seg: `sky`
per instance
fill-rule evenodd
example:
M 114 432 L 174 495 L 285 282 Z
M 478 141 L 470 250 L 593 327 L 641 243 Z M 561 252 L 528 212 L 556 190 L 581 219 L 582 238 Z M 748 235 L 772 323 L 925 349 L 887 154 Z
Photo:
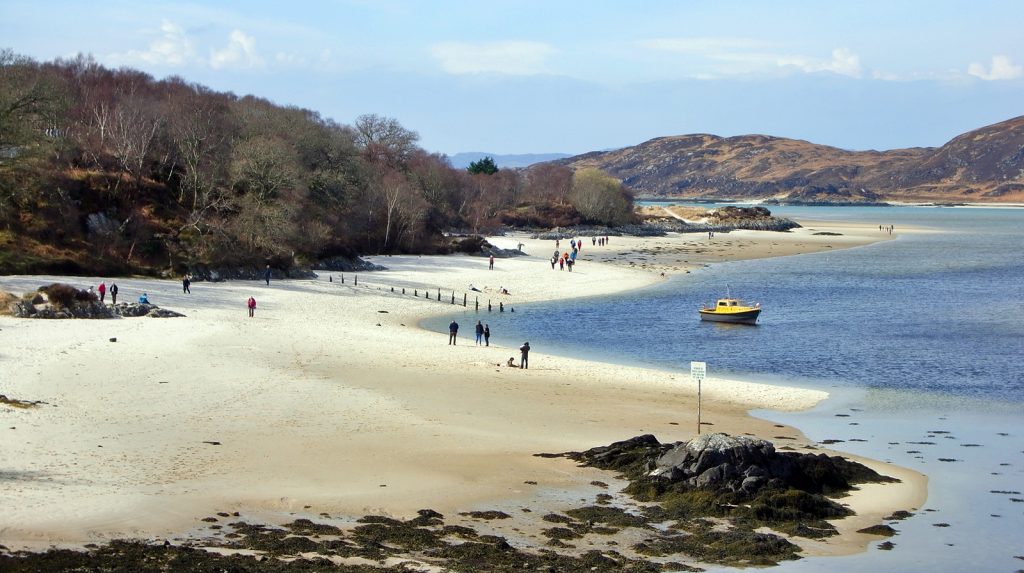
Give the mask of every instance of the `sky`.
M 174 75 L 222 91 L 259 96 L 280 104 L 310 109 L 346 125 L 367 112 L 394 118 L 420 135 L 420 146 L 435 153 L 579 153 L 630 146 L 660 136 L 701 133 L 729 136 L 755 133 L 795 138 L 848 149 L 885 149 L 941 145 L 958 134 L 1024 114 L 1024 2 L 1017 0 L 836 0 L 661 1 L 559 0 L 474 1 L 448 0 L 234 0 L 210 1 L 0 0 L 0 46 L 42 62 L 86 53 L 105 66 L 140 69 L 159 79 Z

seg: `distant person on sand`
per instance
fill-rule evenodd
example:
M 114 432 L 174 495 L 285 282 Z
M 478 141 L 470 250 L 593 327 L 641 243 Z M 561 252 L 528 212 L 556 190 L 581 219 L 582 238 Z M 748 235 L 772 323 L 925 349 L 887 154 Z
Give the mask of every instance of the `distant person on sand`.
M 485 344 L 485 346 L 489 347 L 489 342 L 490 332 L 489 325 L 485 323 L 483 333 Z
M 494 257 L 492 253 L 489 258 L 489 270 L 493 270 L 494 266 Z
M 110 287 L 110 291 L 112 298 L 112 304 L 116 304 L 116 300 L 118 292 L 118 288 L 116 284 L 117 283 L 112 283 Z
M 248 316 L 253 318 L 256 305 L 256 301 L 254 297 L 250 296 L 247 302 L 248 312 Z
M 456 345 L 457 337 L 459 326 L 457 322 L 454 319 L 449 325 L 449 345 Z
M 484 332 L 484 328 L 480 320 L 478 320 L 475 326 L 475 341 L 478 346 L 482 344 Z
M 190 276 L 187 274 L 183 276 L 182 283 L 183 289 L 183 293 L 190 294 Z
M 138 301 L 141 304 L 149 304 L 148 294 L 144 292 L 139 298 Z
M 520 348 L 521 356 L 520 369 L 528 369 L 528 355 L 530 350 L 530 346 L 527 340 Z
M 105 301 L 106 287 L 105 283 L 101 282 L 98 287 L 97 289 L 99 294 L 100 301 L 101 303 Z
M 267 286 L 271 285 L 270 284 L 271 274 L 272 272 L 269 264 L 268 264 L 265 269 L 264 276 Z

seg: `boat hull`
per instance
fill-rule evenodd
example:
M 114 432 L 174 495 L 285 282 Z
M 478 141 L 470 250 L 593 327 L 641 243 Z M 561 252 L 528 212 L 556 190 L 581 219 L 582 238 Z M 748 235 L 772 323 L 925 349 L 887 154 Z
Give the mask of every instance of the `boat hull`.
M 762 309 L 754 309 L 747 311 L 726 313 L 700 310 L 701 320 L 705 321 L 740 324 L 748 324 L 752 325 L 756 324 L 757 319 Z

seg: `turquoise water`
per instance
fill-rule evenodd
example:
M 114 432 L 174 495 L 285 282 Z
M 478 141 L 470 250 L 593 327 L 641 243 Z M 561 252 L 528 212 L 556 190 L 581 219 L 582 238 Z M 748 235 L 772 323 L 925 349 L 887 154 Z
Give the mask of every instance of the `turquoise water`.
M 812 440 L 838 439 L 837 449 L 917 469 L 930 477 L 928 504 L 908 520 L 892 524 L 900 533 L 891 552 L 876 549 L 849 558 L 809 559 L 780 567 L 782 571 L 860 571 L 872 566 L 887 571 L 1016 571 L 1024 567 L 1024 510 L 1024 210 L 908 207 L 868 208 L 777 207 L 773 213 L 798 219 L 850 220 L 896 226 L 898 239 L 859 248 L 785 258 L 717 264 L 688 275 L 676 277 L 657 287 L 615 297 L 565 300 L 519 307 L 515 314 L 487 315 L 496 343 L 512 345 L 527 339 L 538 352 L 686 371 L 690 360 L 706 361 L 711 375 L 769 381 L 828 390 L 835 396 L 813 411 L 794 414 L 755 412 L 759 416 L 800 427 Z M 699 322 L 696 309 L 728 290 L 737 296 L 762 303 L 764 310 L 756 327 Z M 898 235 L 907 226 L 925 227 L 938 232 Z M 450 316 L 427 324 L 440 331 Z

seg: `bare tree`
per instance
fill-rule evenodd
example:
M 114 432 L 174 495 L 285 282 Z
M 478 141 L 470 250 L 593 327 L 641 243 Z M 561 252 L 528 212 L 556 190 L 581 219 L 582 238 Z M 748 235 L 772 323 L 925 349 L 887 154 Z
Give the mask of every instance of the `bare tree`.
M 369 114 L 358 117 L 355 122 L 356 144 L 370 161 L 395 166 L 403 165 L 416 148 L 416 143 L 419 139 L 418 133 L 404 128 L 396 119 L 379 116 L 375 114 Z
M 135 189 L 139 188 L 143 175 L 143 170 L 149 156 L 150 150 L 163 121 L 151 106 L 133 95 L 120 103 L 114 112 L 110 132 L 110 139 L 113 155 L 117 159 L 122 175 L 127 174 L 133 176 Z M 120 175 L 115 184 L 115 192 L 119 186 L 121 180 Z

